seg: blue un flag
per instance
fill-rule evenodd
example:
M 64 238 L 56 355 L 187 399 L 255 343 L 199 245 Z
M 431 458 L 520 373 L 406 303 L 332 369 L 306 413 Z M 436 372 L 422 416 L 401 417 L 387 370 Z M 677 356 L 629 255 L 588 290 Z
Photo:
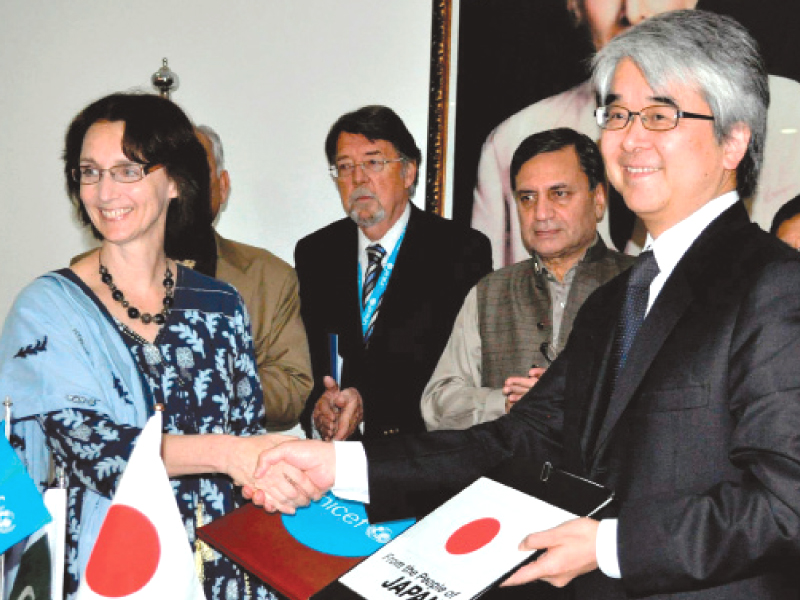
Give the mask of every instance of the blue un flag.
M 23 464 L 3 434 L 3 422 L 0 420 L 0 555 L 10 547 L 39 529 L 52 519 L 44 504 L 41 494 L 27 472 Z

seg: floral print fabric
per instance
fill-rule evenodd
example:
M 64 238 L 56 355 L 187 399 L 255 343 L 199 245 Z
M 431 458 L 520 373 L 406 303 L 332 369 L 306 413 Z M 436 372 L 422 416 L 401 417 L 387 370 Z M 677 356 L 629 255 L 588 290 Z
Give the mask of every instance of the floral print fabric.
M 174 307 L 153 344 L 149 343 L 121 324 L 117 325 L 142 375 L 145 390 L 150 392 L 153 402 L 164 404 L 165 434 L 215 434 L 253 435 L 265 433 L 262 394 L 257 374 L 247 312 L 240 298 L 231 287 L 179 266 Z M 139 428 L 117 424 L 100 412 L 78 409 L 65 409 L 38 417 L 59 465 L 64 466 L 69 478 L 67 589 L 71 596 L 76 591 L 80 575 L 78 571 L 76 541 L 82 518 L 82 491 L 88 488 L 106 496 L 112 496 L 139 432 Z M 274 596 L 260 581 L 246 574 L 228 559 L 196 539 L 195 529 L 229 512 L 243 502 L 239 492 L 226 475 L 173 477 L 172 484 L 190 544 L 194 550 L 208 600 L 256 599 L 263 600 Z M 92 293 L 79 282 L 86 293 L 96 301 Z

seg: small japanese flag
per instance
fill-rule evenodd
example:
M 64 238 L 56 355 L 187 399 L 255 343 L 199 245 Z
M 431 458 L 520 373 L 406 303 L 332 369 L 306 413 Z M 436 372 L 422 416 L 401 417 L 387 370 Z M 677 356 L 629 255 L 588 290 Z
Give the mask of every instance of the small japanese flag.
M 118 599 L 145 600 L 206 600 L 196 572 L 189 542 L 160 453 L 162 437 L 162 413 L 158 411 L 149 420 L 139 437 L 92 551 L 77 596 L 78 600 Z

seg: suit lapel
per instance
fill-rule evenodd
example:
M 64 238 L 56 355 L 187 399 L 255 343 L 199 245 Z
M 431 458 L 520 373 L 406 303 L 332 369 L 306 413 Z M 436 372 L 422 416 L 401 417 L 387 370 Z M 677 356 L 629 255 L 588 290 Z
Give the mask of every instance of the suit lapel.
M 607 443 L 612 431 L 632 399 L 636 391 L 667 338 L 692 301 L 693 294 L 683 272 L 676 270 L 669 278 L 643 323 L 632 345 L 625 365 L 618 378 L 616 387 L 610 399 L 593 454 L 596 457 Z M 608 369 L 604 369 L 603 375 L 607 378 L 609 374 Z
M 343 339 L 363 340 L 361 325 L 361 315 L 359 303 L 358 260 L 359 262 L 357 226 L 348 219 L 348 232 L 339 248 L 341 254 L 338 260 L 332 264 L 343 264 L 341 287 L 343 296 L 341 300 L 344 307 L 343 311 L 342 334 Z
M 593 312 L 592 323 L 597 326 L 590 332 L 588 340 L 580 350 L 583 355 L 578 360 L 579 371 L 570 373 L 570 379 L 575 380 L 574 385 L 583 386 L 583 396 L 586 400 L 585 409 L 581 411 L 580 435 L 582 455 L 584 464 L 588 464 L 587 458 L 592 455 L 592 449 L 588 447 L 590 434 L 598 428 L 597 419 L 603 419 L 606 413 L 600 414 L 600 408 L 603 404 L 602 397 L 606 390 L 606 383 L 613 337 L 615 332 L 619 309 L 623 300 L 629 275 L 629 271 L 608 285 L 609 294 Z
M 643 323 L 634 341 L 609 403 L 592 455 L 592 463 L 596 464 L 612 437 L 612 432 L 631 401 L 666 340 L 682 316 L 696 298 L 698 289 L 708 290 L 712 293 L 724 293 L 709 284 L 721 266 L 736 250 L 731 244 L 740 229 L 751 225 L 743 204 L 738 201 L 711 223 L 690 247 L 675 267 Z M 600 373 L 601 381 L 605 382 L 608 376 L 608 359 Z M 606 357 L 613 342 L 613 335 L 607 340 Z M 622 302 L 621 297 L 615 307 L 618 313 Z

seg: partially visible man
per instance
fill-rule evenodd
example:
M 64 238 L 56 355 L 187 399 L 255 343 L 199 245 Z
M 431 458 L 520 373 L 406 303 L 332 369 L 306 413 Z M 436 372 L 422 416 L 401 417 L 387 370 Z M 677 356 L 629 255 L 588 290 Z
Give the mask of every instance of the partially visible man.
M 773 219 L 770 231 L 771 234 L 775 235 L 794 249 L 800 249 L 800 194 L 787 202 L 778 210 Z
M 455 323 L 451 336 L 434 373 L 423 394 L 421 408 L 428 429 L 462 429 L 500 417 L 532 387 L 565 344 L 579 308 L 593 291 L 631 265 L 634 258 L 608 249 L 596 229 L 605 212 L 607 183 L 599 147 L 588 137 L 566 127 L 537 133 L 524 140 L 513 155 L 510 175 L 523 243 L 531 258 L 486 275 L 469 293 Z
M 439 431 L 393 440 L 371 440 L 358 444 L 290 441 L 262 454 L 255 476 L 261 478 L 254 500 L 287 510 L 335 483 L 334 492 L 367 495 L 371 520 L 390 520 L 424 509 L 433 492 L 455 493 L 511 456 L 547 461 L 614 489 L 616 501 L 595 520 L 584 517 L 524 538 L 520 550 L 547 549 L 536 561 L 519 569 L 506 584 L 544 580 L 560 586 L 572 582 L 574 597 L 583 599 L 668 598 L 683 600 L 797 600 L 797 566 L 800 562 L 800 343 L 800 256 L 750 221 L 742 201 L 756 186 L 763 156 L 769 95 L 766 71 L 753 39 L 734 20 L 698 10 L 668 12 L 645 21 L 609 42 L 594 59 L 593 81 L 602 103 L 596 114 L 603 131 L 600 144 L 609 179 L 648 229 L 648 243 L 631 270 L 598 289 L 580 309 L 566 347 L 530 392 L 505 417 L 462 431 Z M 283 460 L 295 468 L 289 481 L 268 469 Z
M 267 426 L 272 431 L 286 430 L 296 425 L 312 386 L 311 367 L 305 331 L 300 314 L 297 276 L 291 266 L 267 250 L 225 239 L 215 231 L 214 236 L 217 250 L 216 277 L 234 286 L 242 297 L 249 312 L 259 378 L 263 387 Z M 211 198 L 213 218 L 216 219 L 223 205 L 227 203 L 231 191 L 230 175 L 224 167 L 223 146 L 217 133 L 208 125 L 199 125 L 197 129 L 199 139 L 207 151 L 211 175 Z
M 342 116 L 330 129 L 324 146 L 330 167 L 347 217 L 300 240 L 295 250 L 295 263 L 300 282 L 301 309 L 308 336 L 315 385 L 302 420 L 310 436 L 316 430 L 324 439 L 344 439 L 355 433 L 363 422 L 363 434 L 366 438 L 425 431 L 418 401 L 445 345 L 457 313 L 469 289 L 491 270 L 491 250 L 487 238 L 478 232 L 417 209 L 410 201 L 417 183 L 421 152 L 401 119 L 389 107 L 368 106 Z M 336 380 L 338 358 L 342 361 L 340 380 Z
M 594 119 L 594 111 L 597 105 L 591 83 L 587 81 L 571 89 L 528 106 L 499 124 L 487 137 L 481 152 L 473 203 L 472 226 L 486 234 L 491 239 L 495 268 L 526 259 L 528 255 L 521 239 L 517 221 L 510 216 L 514 210 L 514 198 L 509 181 L 509 168 L 513 152 L 522 140 L 535 132 L 557 127 L 570 127 L 597 140 L 600 131 Z M 800 170 L 795 166 L 800 160 L 800 136 L 782 133 L 800 128 L 800 83 L 783 77 L 769 76 L 771 102 L 768 115 L 768 134 L 764 157 L 764 164 L 759 185 L 748 198 L 742 198 L 748 205 L 752 219 L 766 229 L 777 208 L 788 199 L 800 192 Z M 702 8 L 703 0 L 564 0 L 578 27 L 585 27 L 596 49 L 600 50 L 614 37 L 650 17 L 672 10 Z M 635 241 L 627 250 L 637 252 L 641 241 L 637 232 L 631 237 L 631 225 L 610 228 L 608 217 L 600 225 L 601 235 L 623 251 L 629 238 Z M 623 205 L 608 211 L 626 212 Z

